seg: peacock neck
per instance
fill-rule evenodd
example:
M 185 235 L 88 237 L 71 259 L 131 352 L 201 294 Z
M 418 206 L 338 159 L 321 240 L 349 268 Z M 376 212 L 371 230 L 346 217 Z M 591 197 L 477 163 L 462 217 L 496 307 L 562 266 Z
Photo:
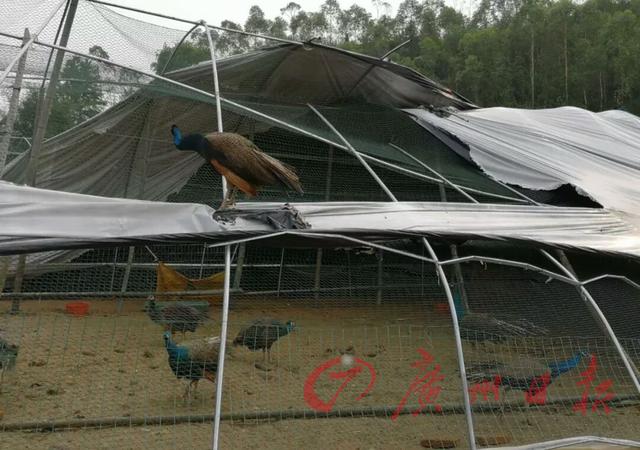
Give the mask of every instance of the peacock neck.
M 160 319 L 161 313 L 154 299 L 149 301 L 148 313 L 150 318 L 154 321 L 156 321 Z
M 569 371 L 578 366 L 578 365 L 582 359 L 583 355 L 579 353 L 573 357 L 567 360 L 560 362 L 549 364 L 549 368 L 551 369 L 551 376 L 556 377 L 564 373 Z

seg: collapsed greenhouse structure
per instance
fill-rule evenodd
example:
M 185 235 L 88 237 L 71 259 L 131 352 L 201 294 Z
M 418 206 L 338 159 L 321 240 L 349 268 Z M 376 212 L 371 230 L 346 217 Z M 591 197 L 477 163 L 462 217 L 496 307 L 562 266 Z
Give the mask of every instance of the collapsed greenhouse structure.
M 410 448 L 559 447 L 596 442 L 640 447 L 640 183 L 640 119 L 622 111 L 593 113 L 577 108 L 532 111 L 478 107 L 462 96 L 412 70 L 388 61 L 319 44 L 271 38 L 173 18 L 175 29 L 128 17 L 97 0 L 46 1 L 8 2 L 3 17 L 19 17 L 30 8 L 41 15 L 29 33 L 0 19 L 0 90 L 8 100 L 0 126 L 0 306 L 0 440 L 13 448 L 33 446 L 76 448 Z M 254 200 L 241 199 L 234 210 L 217 210 L 225 190 L 221 178 L 198 154 L 176 151 L 169 131 L 172 123 L 189 132 L 231 131 L 248 137 L 267 153 L 296 168 L 305 190 L 304 196 L 267 186 Z M 193 338 L 223 336 L 214 383 L 202 378 L 195 393 L 182 398 L 186 381 L 177 379 L 167 359 L 162 323 L 151 316 L 148 297 L 154 295 L 159 304 L 203 307 L 207 316 L 191 336 L 174 335 L 178 345 Z M 296 322 L 272 345 L 269 357 L 231 343 L 245 325 L 264 318 Z M 98 98 L 90 114 L 68 125 L 57 109 L 73 96 Z M 201 60 L 183 67 L 171 66 L 195 34 L 206 45 Z M 17 133 L 25 118 L 34 123 L 32 136 Z M 39 102 L 29 118 L 26 106 L 33 96 Z M 85 305 L 89 311 L 75 313 L 69 306 Z

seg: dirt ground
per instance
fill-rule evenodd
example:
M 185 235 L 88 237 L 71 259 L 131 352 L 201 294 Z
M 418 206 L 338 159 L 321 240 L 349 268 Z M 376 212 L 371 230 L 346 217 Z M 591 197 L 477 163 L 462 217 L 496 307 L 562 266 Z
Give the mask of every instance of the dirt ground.
M 250 420 L 224 421 L 220 431 L 223 448 L 370 449 L 420 448 L 422 439 L 458 439 L 458 448 L 466 447 L 467 435 L 463 413 L 448 413 L 448 407 L 463 402 L 454 343 L 448 317 L 425 305 L 399 303 L 374 307 L 347 302 L 318 303 L 253 297 L 250 301 L 235 303 L 229 318 L 229 337 L 234 337 L 243 324 L 262 316 L 296 321 L 297 330 L 274 345 L 271 364 L 263 364 L 261 353 L 234 347 L 226 362 L 222 412 L 246 415 Z M 20 342 L 20 351 L 15 369 L 5 373 L 0 400 L 0 428 L 37 421 L 107 418 L 182 417 L 213 413 L 215 389 L 213 384 L 203 379 L 192 402 L 183 401 L 184 382 L 176 379 L 168 365 L 160 326 L 152 322 L 142 310 L 142 301 L 127 301 L 123 312 L 116 315 L 114 301 L 91 301 L 91 313 L 82 319 L 66 315 L 63 301 L 24 302 L 22 315 L 0 315 L 0 330 Z M 593 435 L 640 440 L 640 409 L 634 405 L 613 405 L 609 414 L 588 409 L 585 415 L 573 411 L 572 402 L 551 406 L 474 412 L 475 434 L 484 437 L 506 437 L 510 446 L 577 435 Z M 346 418 L 278 419 L 289 411 L 311 409 L 305 399 L 305 380 L 317 367 L 347 351 L 374 367 L 376 381 L 368 394 L 358 399 L 371 380 L 367 369 L 354 376 L 337 398 L 334 408 L 388 407 L 393 412 L 415 379 L 440 366 L 439 394 L 432 397 L 432 405 L 442 404 L 444 413 L 399 416 L 396 421 L 382 411 L 378 417 L 364 417 L 361 411 L 354 411 Z M 212 424 L 197 423 L 127 426 L 77 429 L 52 432 L 24 431 L 1 431 L 0 448 L 55 449 L 208 448 L 211 442 Z M 580 398 L 579 373 L 587 368 L 586 361 L 574 371 L 559 378 L 549 387 L 547 401 L 565 397 Z M 476 348 L 465 343 L 466 360 L 495 361 L 526 350 L 521 346 L 489 345 Z M 598 375 L 612 379 L 615 394 L 621 396 L 633 392 L 619 365 L 602 357 Z M 319 377 L 314 389 L 321 400 L 328 401 L 345 379 L 331 379 L 327 373 Z M 215 319 L 186 336 L 186 340 L 220 334 L 219 311 L 212 308 L 210 316 Z M 524 402 L 523 392 L 499 389 L 499 402 Z M 575 347 L 566 339 L 560 349 L 554 349 L 557 358 L 571 355 Z M 423 369 L 413 364 L 421 358 L 420 348 L 434 357 Z M 272 420 L 251 421 L 251 414 L 268 411 Z M 407 396 L 407 405 L 417 405 L 417 393 Z M 355 366 L 337 366 L 332 370 L 346 370 Z M 475 405 L 482 405 L 485 400 L 479 397 Z

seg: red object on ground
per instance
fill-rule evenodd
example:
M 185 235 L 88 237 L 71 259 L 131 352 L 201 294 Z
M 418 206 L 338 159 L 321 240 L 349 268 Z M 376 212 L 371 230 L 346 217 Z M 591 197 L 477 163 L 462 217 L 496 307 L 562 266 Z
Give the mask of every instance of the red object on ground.
M 76 316 L 84 316 L 88 314 L 89 308 L 89 302 L 78 301 L 76 302 L 71 302 L 66 304 L 66 311 L 70 314 Z

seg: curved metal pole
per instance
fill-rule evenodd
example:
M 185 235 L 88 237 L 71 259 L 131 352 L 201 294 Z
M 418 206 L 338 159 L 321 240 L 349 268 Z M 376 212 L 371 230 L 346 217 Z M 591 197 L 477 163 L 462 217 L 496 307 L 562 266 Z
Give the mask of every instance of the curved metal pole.
M 390 143 L 388 145 L 399 151 L 405 156 L 417 163 L 421 166 L 429 171 L 437 177 L 444 183 L 448 185 L 458 192 L 473 203 L 478 204 L 480 203 L 478 201 L 463 190 L 461 188 L 433 169 L 425 163 L 397 145 Z
M 613 279 L 617 279 L 622 281 L 639 290 L 640 290 L 640 284 L 637 283 L 625 276 L 620 275 L 604 274 L 584 281 L 580 284 L 585 285 L 591 283 L 596 282 L 602 279 L 610 278 Z
M 475 432 L 473 422 L 472 410 L 469 391 L 468 382 L 466 378 L 466 369 L 460 332 L 455 305 L 446 275 L 438 259 L 436 254 L 426 238 L 423 236 L 422 241 L 429 253 L 433 262 L 436 266 L 438 276 L 443 285 L 451 313 L 459 369 L 463 394 L 465 414 L 470 448 L 476 450 Z M 316 109 L 312 105 L 308 104 L 309 108 L 313 110 L 318 116 L 338 137 L 372 176 L 387 195 L 391 201 L 397 203 L 397 199 L 380 178 L 342 134 Z
M 190 28 L 176 45 L 173 49 L 167 61 L 164 65 L 159 73 L 160 75 L 164 75 L 168 66 L 173 59 L 176 53 L 179 48 L 184 42 L 189 35 L 197 28 L 201 25 L 200 24 L 196 24 L 191 28 Z
M 310 104 L 306 105 L 320 118 L 343 143 L 345 147 L 349 150 L 369 173 L 389 198 L 392 202 L 398 202 L 398 200 L 376 173 L 364 160 L 362 156 L 333 125 L 330 121 L 329 121 L 314 107 Z
M 640 394 L 640 381 L 638 377 L 638 371 L 630 359 L 628 355 L 618 340 L 606 317 L 598 305 L 589 292 L 581 282 L 577 285 L 582 294 L 583 299 L 590 305 L 611 340 L 619 353 L 639 394 Z M 556 259 L 545 250 L 541 250 L 542 253 L 568 276 L 577 282 L 578 281 L 575 275 L 559 261 Z
M 379 58 L 382 61 L 389 57 L 392 54 L 398 50 L 411 42 L 411 39 L 409 39 L 405 41 L 386 52 L 384 55 Z

